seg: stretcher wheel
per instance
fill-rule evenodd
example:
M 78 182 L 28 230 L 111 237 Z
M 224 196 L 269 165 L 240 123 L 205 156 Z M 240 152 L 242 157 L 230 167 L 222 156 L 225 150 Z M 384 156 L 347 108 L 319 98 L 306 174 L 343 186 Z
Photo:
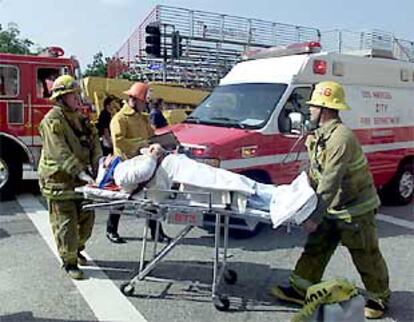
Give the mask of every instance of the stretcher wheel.
M 215 296 L 217 297 L 213 297 L 213 303 L 216 309 L 220 311 L 228 311 L 230 306 L 230 302 L 228 298 L 223 296 Z
M 230 285 L 234 285 L 237 281 L 238 277 L 236 272 L 233 270 L 229 270 L 231 269 L 227 270 L 226 270 L 224 274 L 224 279 L 226 283 Z
M 122 293 L 126 296 L 131 296 L 134 292 L 134 286 L 130 285 L 130 283 L 128 282 L 121 284 L 120 289 Z

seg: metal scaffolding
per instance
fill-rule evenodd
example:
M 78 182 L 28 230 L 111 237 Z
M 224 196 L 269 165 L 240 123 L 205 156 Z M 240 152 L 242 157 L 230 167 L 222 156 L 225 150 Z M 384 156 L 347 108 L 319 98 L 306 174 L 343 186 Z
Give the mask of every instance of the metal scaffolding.
M 162 5 L 157 5 L 146 17 L 118 51 L 114 54 L 110 68 L 112 76 L 117 76 L 122 72 L 124 77 L 135 80 L 175 82 L 197 87 L 214 87 L 218 82 L 240 59 L 243 51 L 309 41 L 320 41 L 324 50 L 346 53 L 365 50 L 374 50 L 387 53 L 392 57 L 406 61 L 414 61 L 414 42 L 396 38 L 392 33 L 376 30 L 361 32 L 345 30 L 333 30 L 320 33 L 319 29 L 267 21 L 174 7 Z M 145 53 L 145 26 L 156 23 L 160 26 L 161 36 L 161 52 L 166 58 L 152 58 Z M 182 40 L 183 54 L 177 59 L 172 59 L 172 34 L 178 31 Z
M 377 30 L 364 31 L 338 30 L 333 30 L 322 32 L 321 39 L 323 50 L 344 53 L 352 53 L 358 51 L 364 51 L 375 50 L 389 53 L 390 56 L 400 60 L 414 62 L 414 41 L 412 41 L 396 38 L 393 33 Z
M 307 41 L 318 41 L 320 37 L 319 29 L 234 16 L 168 6 L 158 5 L 150 13 L 115 54 L 113 60 L 121 61 L 128 66 L 127 77 L 135 79 L 162 81 L 172 81 L 187 84 L 194 86 L 213 87 L 240 59 L 241 53 L 247 50 Z M 149 57 L 145 52 L 145 27 L 151 23 L 158 23 L 161 28 L 162 47 L 161 52 L 166 51 L 167 60 Z M 171 36 L 174 31 L 179 31 L 183 47 L 183 55 L 178 59 L 171 59 L 172 45 Z

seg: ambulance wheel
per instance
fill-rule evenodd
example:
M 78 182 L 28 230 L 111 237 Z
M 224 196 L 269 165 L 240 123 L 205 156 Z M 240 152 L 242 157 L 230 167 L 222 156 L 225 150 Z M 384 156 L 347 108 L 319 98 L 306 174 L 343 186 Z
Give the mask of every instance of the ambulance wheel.
M 398 192 L 397 192 L 396 196 L 398 204 L 403 205 L 407 205 L 412 201 L 414 194 L 414 163 L 407 163 L 402 167 L 397 176 L 395 184 Z
M 13 160 L 13 158 L 6 158 L 0 155 L 0 201 L 4 201 L 13 199 L 15 195 L 17 189 L 22 179 L 23 172 L 22 171 L 22 164 L 20 160 Z
M 385 186 L 382 192 L 382 194 L 387 204 L 407 205 L 413 200 L 414 194 L 414 163 L 410 162 L 403 165 L 400 169 L 397 174 L 388 185 Z
M 220 311 L 228 311 L 230 306 L 230 302 L 228 298 L 224 296 L 217 296 L 213 297 L 213 303 L 216 309 Z
M 238 277 L 236 272 L 234 270 L 228 269 L 230 270 L 226 270 L 224 274 L 224 279 L 226 283 L 230 285 L 234 285 L 237 281 Z
M 126 296 L 131 296 L 134 292 L 134 286 L 133 286 L 128 282 L 124 282 L 126 283 L 121 284 L 120 289 L 123 295 L 124 294 Z

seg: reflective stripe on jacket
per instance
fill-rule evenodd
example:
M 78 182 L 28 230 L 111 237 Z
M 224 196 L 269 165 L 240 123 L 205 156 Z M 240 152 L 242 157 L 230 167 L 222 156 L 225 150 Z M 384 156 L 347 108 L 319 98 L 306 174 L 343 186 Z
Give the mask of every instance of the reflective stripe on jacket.
M 85 184 L 85 182 L 78 180 L 77 175 L 88 167 L 97 169 L 98 160 L 102 154 L 96 129 L 88 121 L 84 116 L 63 106 L 55 105 L 46 115 L 40 124 L 39 129 L 43 144 L 39 166 L 39 182 L 42 193 L 45 197 L 58 200 L 69 199 L 77 199 L 82 197 L 73 191 L 74 188 Z
M 368 167 L 368 163 L 361 146 L 351 130 L 344 125 L 339 119 L 334 119 L 326 123 L 313 134 L 308 137 L 306 143 L 310 160 L 311 169 L 310 167 L 309 175 L 318 195 L 318 206 L 312 215 L 314 219 L 320 219 L 324 214 L 331 217 L 340 219 L 351 220 L 353 216 L 357 216 L 379 207 L 380 203 L 374 186 L 373 179 Z

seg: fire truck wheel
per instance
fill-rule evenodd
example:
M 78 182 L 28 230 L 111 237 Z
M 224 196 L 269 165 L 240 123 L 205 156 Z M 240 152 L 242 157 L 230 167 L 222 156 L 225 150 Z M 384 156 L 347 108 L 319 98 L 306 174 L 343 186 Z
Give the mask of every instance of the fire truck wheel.
M 0 200 L 3 201 L 10 200 L 14 198 L 16 190 L 22 178 L 22 163 L 18 161 L 4 158 L 5 157 L 0 156 Z
M 410 203 L 413 199 L 414 195 L 414 163 L 410 162 L 403 165 L 400 169 L 396 175 L 389 184 L 385 186 L 381 194 L 386 204 L 395 205 L 406 205 Z

